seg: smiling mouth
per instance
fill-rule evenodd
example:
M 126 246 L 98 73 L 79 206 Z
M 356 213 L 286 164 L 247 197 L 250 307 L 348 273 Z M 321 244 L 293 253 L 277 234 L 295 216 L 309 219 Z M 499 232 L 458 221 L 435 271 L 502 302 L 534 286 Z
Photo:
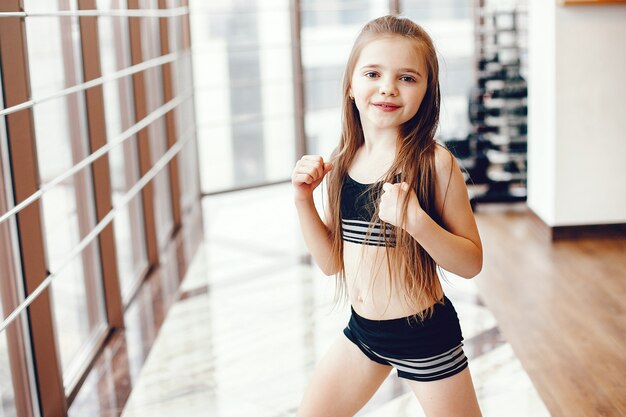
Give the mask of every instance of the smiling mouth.
M 401 107 L 396 105 L 384 103 L 376 103 L 373 105 L 384 111 L 392 111 L 397 109 Z

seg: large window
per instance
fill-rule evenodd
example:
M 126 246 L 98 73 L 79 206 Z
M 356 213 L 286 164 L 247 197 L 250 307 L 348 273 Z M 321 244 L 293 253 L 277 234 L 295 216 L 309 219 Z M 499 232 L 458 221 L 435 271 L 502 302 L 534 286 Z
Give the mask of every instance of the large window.
M 202 190 L 208 192 L 260 184 L 289 178 L 295 159 L 295 139 L 292 53 L 290 17 L 290 2 L 286 0 L 209 2 L 194 0 L 189 3 L 191 8 L 196 110 L 200 150 Z
M 31 94 L 36 103 L 33 110 L 40 188 L 63 175 L 62 180 L 47 191 L 41 199 L 48 268 L 58 276 L 51 285 L 56 335 L 65 381 L 73 381 L 94 349 L 97 339 L 106 331 L 106 323 L 98 243 L 95 239 L 79 253 L 74 253 L 75 249 L 94 227 L 96 222 L 92 170 L 91 164 L 69 176 L 65 174 L 90 153 L 87 135 L 84 95 L 80 92 L 65 94 L 59 92 L 83 82 L 79 37 L 72 36 L 79 31 L 78 18 L 58 16 L 27 16 L 25 22 L 28 53 Z M 46 6 L 47 11 L 54 10 L 54 3 L 26 0 L 23 5 L 26 12 L 35 12 Z M 59 9 L 63 10 L 65 5 L 61 1 Z
M 0 333 L 0 416 L 37 417 L 42 409 L 48 415 L 64 415 L 78 392 L 89 368 L 112 329 L 124 327 L 124 312 L 149 271 L 161 265 L 162 274 L 173 277 L 166 285 L 177 285 L 187 258 L 160 259 L 160 253 L 180 248 L 179 242 L 191 253 L 193 246 L 185 239 L 201 230 L 197 155 L 194 149 L 195 130 L 187 8 L 183 1 L 93 0 L 5 0 L 0 11 L 0 229 L 0 309 L 3 318 Z

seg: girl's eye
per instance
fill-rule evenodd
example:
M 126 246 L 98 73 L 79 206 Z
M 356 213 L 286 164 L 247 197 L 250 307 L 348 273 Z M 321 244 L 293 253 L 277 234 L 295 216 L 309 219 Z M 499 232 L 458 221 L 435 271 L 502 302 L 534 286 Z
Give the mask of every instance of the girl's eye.
M 373 72 L 368 72 L 364 74 L 364 76 L 369 78 L 373 78 L 378 75 L 376 74 L 378 73 Z
M 402 76 L 401 79 L 403 81 L 411 82 L 415 82 L 415 79 L 409 76 Z

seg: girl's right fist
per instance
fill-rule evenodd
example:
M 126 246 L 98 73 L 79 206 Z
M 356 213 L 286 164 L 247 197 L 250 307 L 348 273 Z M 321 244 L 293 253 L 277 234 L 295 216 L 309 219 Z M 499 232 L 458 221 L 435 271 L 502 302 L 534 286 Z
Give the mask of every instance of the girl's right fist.
M 320 184 L 324 177 L 332 168 L 332 164 L 328 163 L 325 163 L 322 157 L 318 155 L 304 155 L 296 164 L 291 177 L 292 183 L 294 187 L 296 200 L 310 198 L 314 189 Z

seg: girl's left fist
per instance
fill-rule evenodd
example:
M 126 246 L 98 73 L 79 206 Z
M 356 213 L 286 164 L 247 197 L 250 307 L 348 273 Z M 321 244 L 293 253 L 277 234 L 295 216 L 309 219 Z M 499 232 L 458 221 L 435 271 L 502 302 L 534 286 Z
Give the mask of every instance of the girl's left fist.
M 383 192 L 382 192 L 380 200 L 378 217 L 383 221 L 397 227 L 404 227 L 401 223 L 401 208 L 406 198 L 410 198 L 407 215 L 413 210 L 414 210 L 415 204 L 419 205 L 415 192 L 411 190 L 406 182 L 393 184 L 389 183 L 384 183 L 382 187 Z

